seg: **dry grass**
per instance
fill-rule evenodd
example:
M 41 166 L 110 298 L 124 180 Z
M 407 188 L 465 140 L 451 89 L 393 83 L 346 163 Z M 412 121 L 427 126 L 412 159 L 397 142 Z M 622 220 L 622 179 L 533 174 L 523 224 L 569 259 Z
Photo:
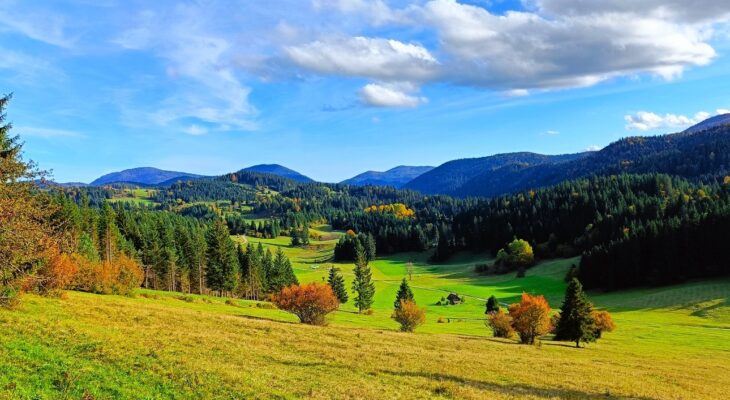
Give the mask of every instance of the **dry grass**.
M 723 399 L 729 386 L 730 353 L 727 347 L 728 332 L 719 331 L 703 340 L 724 340 L 724 350 L 662 351 L 671 346 L 671 339 L 637 347 L 629 344 L 640 339 L 625 325 L 609 338 L 582 350 L 558 343 L 544 342 L 539 348 L 491 338 L 448 334 L 404 334 L 397 331 L 334 326 L 315 327 L 296 324 L 278 311 L 247 307 L 233 307 L 216 298 L 210 303 L 180 301 L 169 295 L 158 298 L 101 296 L 71 292 L 66 300 L 28 296 L 18 311 L 0 311 L 0 398 L 89 398 L 100 399 L 133 398 L 157 399 L 319 398 L 383 399 L 387 398 L 532 399 L 569 398 Z

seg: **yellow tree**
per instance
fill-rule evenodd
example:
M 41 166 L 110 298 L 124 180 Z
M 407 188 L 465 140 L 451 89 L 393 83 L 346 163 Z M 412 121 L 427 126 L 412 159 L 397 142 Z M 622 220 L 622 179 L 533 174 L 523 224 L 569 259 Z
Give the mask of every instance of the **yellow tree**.
M 43 261 L 47 250 L 54 245 L 47 222 L 56 208 L 47 196 L 39 195 L 34 181 L 42 176 L 33 163 L 24 161 L 21 156 L 22 146 L 18 136 L 10 136 L 11 124 L 5 122 L 5 109 L 10 99 L 10 95 L 0 97 L 0 305 L 8 307 L 17 303 L 18 295 L 24 281 L 31 276 Z

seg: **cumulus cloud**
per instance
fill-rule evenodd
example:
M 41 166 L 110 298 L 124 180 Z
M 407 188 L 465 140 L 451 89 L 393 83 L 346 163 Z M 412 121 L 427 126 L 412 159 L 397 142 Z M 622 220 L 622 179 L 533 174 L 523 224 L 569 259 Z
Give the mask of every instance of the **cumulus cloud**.
M 626 130 L 633 130 L 646 131 L 664 128 L 681 128 L 696 124 L 708 118 L 712 114 L 705 112 L 699 112 L 691 117 L 683 115 L 671 114 L 660 115 L 652 112 L 641 111 L 634 114 L 625 116 L 626 126 Z
M 598 151 L 602 149 L 602 147 L 597 145 L 591 145 L 586 148 L 585 147 L 585 151 L 592 152 Z
M 308 43 L 303 45 L 286 47 L 285 51 L 292 61 L 301 67 L 317 73 L 337 75 L 363 77 L 381 80 L 409 81 L 414 80 L 426 80 L 434 76 L 438 62 L 434 56 L 425 48 L 418 44 L 406 43 L 397 40 L 361 37 L 342 39 L 330 39 Z
M 713 36 L 713 28 L 730 20 L 730 9 L 716 1 L 702 0 L 697 4 L 679 0 L 651 0 L 636 2 L 617 0 L 590 2 L 583 0 L 524 0 L 525 10 L 493 14 L 487 8 L 454 0 L 433 0 L 399 9 L 389 6 L 385 1 L 334 0 L 314 2 L 316 7 L 335 9 L 342 13 L 363 16 L 373 24 L 414 25 L 425 31 L 433 33 L 438 40 L 433 47 L 376 37 L 359 37 L 332 39 L 326 36 L 319 40 L 285 48 L 286 55 L 299 66 L 317 74 L 362 77 L 376 81 L 429 83 L 444 82 L 499 91 L 507 96 L 525 96 L 531 91 L 590 86 L 610 79 L 648 74 L 667 79 L 677 78 L 689 67 L 707 65 L 717 56 L 709 41 Z
M 360 94 L 361 100 L 368 105 L 378 107 L 397 107 L 414 108 L 428 100 L 424 97 L 413 96 L 407 93 L 396 85 L 369 84 L 361 89 Z
M 730 109 L 717 109 L 716 112 L 718 115 L 729 114 L 730 114 Z

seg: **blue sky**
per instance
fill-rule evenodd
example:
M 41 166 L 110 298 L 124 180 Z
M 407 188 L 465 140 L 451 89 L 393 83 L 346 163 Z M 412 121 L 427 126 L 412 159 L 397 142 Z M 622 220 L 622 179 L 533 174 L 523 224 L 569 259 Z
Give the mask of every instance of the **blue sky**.
M 206 174 L 221 174 L 259 163 L 280 163 L 322 181 L 340 181 L 367 170 L 383 170 L 399 165 L 436 165 L 452 159 L 523 150 L 552 154 L 599 148 L 623 136 L 674 132 L 730 107 L 730 8 L 714 0 L 701 0 L 688 6 L 683 0 L 603 1 L 599 5 L 582 0 L 466 1 L 303 0 L 158 2 L 102 0 L 37 1 L 3 0 L 0 4 L 0 93 L 15 93 L 7 115 L 25 142 L 26 154 L 59 181 L 90 181 L 107 172 L 138 166 L 148 166 Z

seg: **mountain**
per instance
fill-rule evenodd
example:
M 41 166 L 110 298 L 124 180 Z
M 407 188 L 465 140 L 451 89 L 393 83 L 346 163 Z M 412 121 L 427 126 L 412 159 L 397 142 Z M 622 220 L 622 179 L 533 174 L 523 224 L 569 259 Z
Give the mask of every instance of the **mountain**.
M 391 186 L 399 188 L 412 180 L 425 173 L 431 171 L 435 167 L 427 166 L 399 166 L 383 172 L 375 171 L 368 171 L 341 182 L 341 183 L 356 186 L 364 186 L 368 185 L 379 186 Z
M 527 152 L 520 152 L 516 153 L 508 153 L 478 158 L 461 159 L 447 162 L 417 177 L 402 187 L 418 191 L 427 194 L 455 194 L 463 186 L 472 179 L 479 176 L 502 168 L 521 169 L 533 166 L 560 163 L 584 157 L 589 153 L 583 153 L 551 156 Z
M 140 167 L 111 173 L 104 175 L 90 183 L 91 186 L 100 186 L 115 183 L 134 183 L 146 185 L 156 185 L 166 181 L 175 179 L 198 178 L 202 176 L 190 173 L 171 171 L 166 171 L 151 167 Z
M 275 175 L 286 178 L 291 179 L 295 181 L 303 183 L 314 182 L 312 179 L 298 172 L 277 164 L 261 164 L 259 165 L 255 165 L 244 169 L 241 171 L 246 171 L 269 174 Z
M 714 117 L 709 121 L 705 121 L 680 133 L 646 137 L 628 137 L 613 143 L 599 151 L 589 153 L 582 157 L 572 161 L 519 168 L 507 166 L 474 177 L 455 190 L 451 194 L 462 197 L 471 196 L 491 197 L 503 194 L 552 185 L 563 181 L 597 175 L 609 175 L 625 173 L 639 174 L 644 173 L 661 173 L 699 180 L 709 180 L 730 175 L 730 119 Z
M 714 127 L 719 126 L 726 125 L 730 124 L 730 113 L 726 113 L 728 114 L 723 114 L 712 117 L 705 120 L 687 129 L 682 133 L 689 134 L 694 133 Z

